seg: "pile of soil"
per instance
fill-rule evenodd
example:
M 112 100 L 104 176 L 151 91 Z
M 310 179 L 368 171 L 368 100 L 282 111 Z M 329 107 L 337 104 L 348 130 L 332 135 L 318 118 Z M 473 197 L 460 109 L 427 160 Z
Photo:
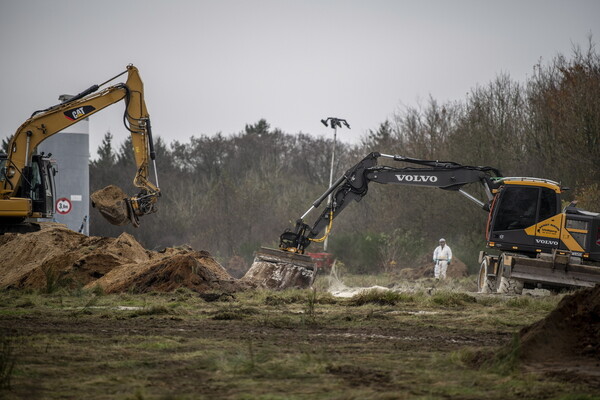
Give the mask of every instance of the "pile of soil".
M 181 287 L 185 287 L 201 293 L 216 291 L 230 293 L 242 289 L 242 284 L 230 276 L 221 265 L 214 260 L 207 251 L 177 250 L 172 254 L 160 259 L 134 264 L 124 264 L 113 269 L 101 278 L 87 284 L 85 288 L 92 288 L 99 285 L 107 293 L 131 292 L 142 293 L 152 291 L 169 292 Z
M 434 263 L 432 260 L 430 255 L 424 255 L 418 259 L 414 268 L 403 268 L 398 273 L 399 278 L 403 279 L 414 280 L 424 278 L 429 278 L 434 277 Z M 453 257 L 451 264 L 448 266 L 446 274 L 448 278 L 462 278 L 468 276 L 468 268 L 462 261 L 455 257 Z
M 522 329 L 519 334 L 520 338 L 520 359 L 526 363 L 547 362 L 583 359 L 589 359 L 597 362 L 596 370 L 600 373 L 600 284 L 592 288 L 583 289 L 563 298 L 557 307 L 544 319 Z
M 572 382 L 580 382 L 592 387 L 600 389 L 600 284 L 593 288 L 581 289 L 572 295 L 566 296 L 552 312 L 544 319 L 522 329 L 519 333 L 520 344 L 516 353 L 514 343 L 507 344 L 503 353 L 509 354 L 515 353 L 522 369 L 550 376 L 557 379 Z
M 124 233 L 117 238 L 90 237 L 74 232 L 59 224 L 43 223 L 40 231 L 24 234 L 9 233 L 0 236 L 0 288 L 30 288 L 42 290 L 48 289 L 50 285 L 74 288 L 81 287 L 89 288 L 99 286 L 109 293 L 128 291 L 146 292 L 152 290 L 168 292 L 183 286 L 198 292 L 213 291 L 233 292 L 247 288 L 249 284 L 235 281 L 215 259 L 207 252 L 194 250 L 188 247 L 180 248 L 169 248 L 159 252 L 146 250 L 131 235 Z

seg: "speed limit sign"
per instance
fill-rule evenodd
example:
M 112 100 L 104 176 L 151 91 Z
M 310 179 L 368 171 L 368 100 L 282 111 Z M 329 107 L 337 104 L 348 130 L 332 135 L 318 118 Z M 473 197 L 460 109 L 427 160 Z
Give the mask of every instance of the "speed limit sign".
M 61 198 L 57 200 L 56 205 L 56 211 L 60 214 L 67 214 L 71 211 L 72 207 L 71 201 L 69 199 L 65 198 Z

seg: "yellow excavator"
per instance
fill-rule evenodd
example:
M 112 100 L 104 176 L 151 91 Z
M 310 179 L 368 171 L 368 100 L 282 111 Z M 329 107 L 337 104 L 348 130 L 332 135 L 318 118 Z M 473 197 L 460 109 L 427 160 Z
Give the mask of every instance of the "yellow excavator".
M 321 195 L 297 221 L 294 229 L 284 231 L 280 238 L 279 249 L 262 248 L 256 253 L 255 264 L 257 268 L 248 272 L 266 282 L 282 276 L 294 277 L 292 282 L 302 287 L 310 285 L 314 277 L 314 267 L 311 258 L 303 253 L 311 243 L 322 241 L 330 232 L 334 219 L 353 201 L 360 201 L 368 192 L 368 183 L 432 187 L 459 193 L 487 212 L 486 246 L 500 254 L 492 255 L 482 251 L 479 256 L 480 268 L 478 280 L 479 292 L 520 294 L 524 288 L 545 287 L 549 288 L 588 287 L 600 284 L 600 214 L 576 208 L 574 203 L 561 210 L 561 194 L 565 189 L 559 183 L 545 179 L 525 177 L 503 177 L 498 169 L 485 166 L 468 166 L 448 161 L 425 160 L 373 152 L 347 171 Z M 306 216 L 321 205 L 331 193 L 332 201 L 328 202 L 313 225 L 305 223 Z M 483 201 L 465 191 L 463 186 L 479 183 L 486 197 Z M 401 167 L 378 165 L 379 158 L 410 165 Z
M 156 204 L 160 194 L 150 120 L 144 99 L 144 87 L 137 68 L 129 64 L 124 71 L 99 85 L 94 85 L 59 104 L 36 112 L 19 127 L 8 143 L 7 153 L 0 153 L 0 232 L 19 232 L 40 229 L 35 223 L 39 218 L 51 218 L 54 213 L 55 192 L 54 177 L 56 170 L 50 154 L 37 154 L 37 146 L 49 137 L 111 105 L 121 101 L 125 101 L 124 123 L 131 135 L 137 171 L 133 183 L 140 191 L 136 196 L 129 196 L 116 186 L 109 186 L 91 195 L 92 203 L 109 222 L 116 225 L 124 225 L 131 222 L 135 226 L 139 226 L 139 217 L 156 211 Z M 106 86 L 110 82 L 127 73 L 127 82 Z M 155 177 L 154 183 L 149 180 L 150 160 L 152 160 Z

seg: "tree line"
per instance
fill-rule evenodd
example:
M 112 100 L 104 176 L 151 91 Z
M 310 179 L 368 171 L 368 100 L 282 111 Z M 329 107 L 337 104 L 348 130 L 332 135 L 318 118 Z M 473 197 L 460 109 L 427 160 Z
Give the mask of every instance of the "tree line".
M 463 100 L 441 103 L 430 97 L 424 104 L 404 108 L 363 136 L 359 144 L 336 143 L 336 176 L 373 151 L 424 159 L 452 161 L 467 165 L 485 165 L 497 168 L 506 176 L 532 176 L 554 180 L 572 189 L 565 194 L 565 200 L 579 199 L 579 206 L 600 212 L 600 58 L 591 40 L 587 49 L 575 48 L 570 57 L 558 55 L 547 64 L 539 63 L 525 82 L 518 82 L 503 73 L 489 83 L 474 87 Z M 251 263 L 253 252 L 261 246 L 277 247 L 279 235 L 287 228 L 293 228 L 295 221 L 328 186 L 332 140 L 328 138 L 286 133 L 260 120 L 234 135 L 203 135 L 167 144 L 158 137 L 155 144 L 162 193 L 158 213 L 143 218 L 139 229 L 125 228 L 147 247 L 155 249 L 185 244 L 212 252 L 226 265 L 234 260 Z M 483 249 L 486 214 L 459 194 L 435 189 L 371 184 L 367 195 L 361 202 L 348 206 L 334 223 L 328 250 L 357 272 L 387 271 L 412 266 L 419 256 L 432 250 L 439 237 L 445 237 L 458 257 L 475 272 L 478 249 Z M 130 139 L 116 146 L 108 132 L 90 166 L 91 191 L 116 183 L 129 193 L 135 193 L 130 181 L 135 169 Z M 109 225 L 98 216 L 91 221 L 91 235 L 114 236 L 125 229 Z M 322 251 L 322 245 L 312 244 L 308 251 Z M 317 217 L 316 213 L 306 218 L 309 224 Z M 478 187 L 468 188 L 477 193 Z

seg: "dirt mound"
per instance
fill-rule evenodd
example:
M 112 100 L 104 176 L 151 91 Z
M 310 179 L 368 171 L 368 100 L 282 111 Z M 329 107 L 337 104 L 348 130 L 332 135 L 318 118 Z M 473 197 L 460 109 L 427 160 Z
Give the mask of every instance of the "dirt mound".
M 399 278 L 412 280 L 424 278 L 434 277 L 434 264 L 430 255 L 424 255 L 418 259 L 414 268 L 403 268 L 398 272 Z M 468 268 L 462 261 L 455 257 L 454 257 L 447 270 L 447 278 L 460 278 L 468 276 Z
M 89 196 L 92 201 L 92 206 L 98 210 L 111 224 L 118 225 L 127 225 L 130 221 L 129 216 L 129 212 L 126 199 L 130 197 L 120 188 L 110 184 L 109 186 L 94 192 Z
M 590 358 L 600 362 L 600 284 L 593 288 L 583 289 L 563 298 L 557 307 L 544 319 L 528 327 L 522 329 L 519 334 L 521 343 L 520 358 L 526 362 L 536 362 L 563 361 L 571 359 Z
M 168 291 L 181 287 L 186 287 L 199 292 L 208 290 L 229 292 L 246 288 L 246 284 L 237 282 L 205 251 L 198 252 L 188 248 L 169 248 L 161 252 L 147 251 L 131 235 L 124 233 L 117 238 L 89 237 L 72 231 L 59 224 L 42 224 L 41 231 L 25 234 L 10 234 L 0 235 L 0 288 L 21 288 L 48 289 L 52 286 L 81 287 L 93 287 L 99 284 L 107 292 L 131 291 L 146 292 L 151 290 Z
M 126 264 L 113 269 L 100 279 L 90 283 L 86 287 L 101 286 L 106 293 L 130 291 L 142 293 L 152 291 L 169 292 L 181 287 L 185 287 L 199 292 L 216 291 L 233 292 L 241 289 L 243 285 L 230 276 L 220 264 L 215 261 L 207 251 L 179 250 L 175 254 L 167 255 L 161 259 L 144 262 L 136 265 Z

